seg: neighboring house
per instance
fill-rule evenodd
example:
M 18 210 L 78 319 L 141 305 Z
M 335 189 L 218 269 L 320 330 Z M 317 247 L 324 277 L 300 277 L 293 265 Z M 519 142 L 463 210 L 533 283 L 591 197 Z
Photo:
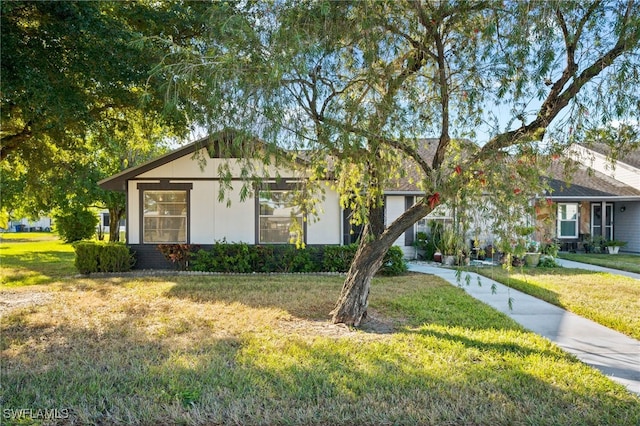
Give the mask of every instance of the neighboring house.
M 272 165 L 264 173 L 262 186 L 256 188 L 242 201 L 241 193 L 242 181 L 237 158 L 222 158 L 218 144 L 228 142 L 222 134 L 199 140 L 144 164 L 126 170 L 98 183 L 102 188 L 126 192 L 127 207 L 126 242 L 137 255 L 137 269 L 170 267 L 157 248 L 158 244 L 169 243 L 197 244 L 204 249 L 218 241 L 241 242 L 252 244 L 285 244 L 290 242 L 292 220 L 297 220 L 302 231 L 302 239 L 306 245 L 340 245 L 355 242 L 361 231 L 349 223 L 350 211 L 340 208 L 338 193 L 330 188 L 331 182 L 327 181 L 324 190 L 324 198 L 317 207 L 319 220 L 305 220 L 292 199 L 297 186 L 305 177 L 283 167 L 276 170 Z M 385 195 L 385 220 L 387 224 L 396 219 L 411 204 L 420 193 L 414 185 L 399 186 Z M 416 231 L 427 226 L 424 220 L 404 234 L 396 243 L 410 258 L 416 254 L 413 245 Z M 217 199 L 222 182 L 219 166 L 230 165 L 232 190 L 227 190 L 225 194 L 229 201 Z M 447 212 L 439 209 L 434 218 L 442 221 L 451 220 Z M 198 159 L 206 158 L 206 165 Z
M 640 253 L 640 150 L 635 151 L 613 163 L 607 159 L 607 148 L 603 143 L 587 147 L 580 145 L 573 146 L 569 152 L 569 157 L 581 164 L 568 183 L 563 177 L 562 167 L 557 161 L 551 168 L 549 183 L 553 191 L 545 197 L 554 202 L 552 206 L 538 210 L 538 220 L 550 216 L 551 220 L 545 229 L 546 237 L 557 238 L 563 250 L 580 250 L 588 239 L 600 236 L 606 240 L 619 240 L 628 242 L 623 251 Z
M 104 238 L 105 235 L 108 236 L 110 232 L 111 221 L 110 218 L 110 214 L 108 210 L 105 209 L 98 212 L 98 219 L 99 219 L 96 231 L 96 234 L 100 237 Z M 123 217 L 118 223 L 119 231 L 121 234 L 121 238 L 123 238 L 125 231 L 126 221 Z
M 12 232 L 19 232 L 42 231 L 49 232 L 52 228 L 52 219 L 49 217 L 41 217 L 35 220 L 24 218 L 17 220 L 12 220 L 8 223 L 8 227 L 7 231 Z

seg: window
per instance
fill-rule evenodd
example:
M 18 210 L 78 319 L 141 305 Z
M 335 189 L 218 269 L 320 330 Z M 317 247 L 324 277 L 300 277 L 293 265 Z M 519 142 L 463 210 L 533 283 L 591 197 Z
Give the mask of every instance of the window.
M 558 238 L 578 238 L 578 204 L 574 203 L 558 203 L 558 221 L 557 225 L 558 231 Z
M 415 227 L 416 231 L 416 235 L 419 232 L 423 232 L 427 234 L 431 234 L 433 224 L 439 224 L 442 230 L 445 226 L 453 225 L 452 212 L 448 210 L 445 206 L 438 206 L 428 215 L 423 218 L 418 220 Z
M 295 203 L 293 191 L 259 191 L 259 243 L 290 243 L 291 239 L 296 239 L 298 236 L 296 229 L 303 230 L 303 221 L 302 214 L 299 208 Z
M 187 243 L 187 191 L 179 190 L 145 190 L 143 197 L 144 206 L 143 221 L 143 243 Z

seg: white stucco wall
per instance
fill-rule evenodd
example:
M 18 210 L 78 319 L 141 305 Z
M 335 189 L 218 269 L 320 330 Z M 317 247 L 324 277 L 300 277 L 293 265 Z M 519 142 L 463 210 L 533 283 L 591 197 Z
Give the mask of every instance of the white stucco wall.
M 204 148 L 196 156 L 189 154 L 155 168 L 139 175 L 138 178 L 200 178 L 207 177 L 218 178 L 221 170 L 221 165 L 225 164 L 228 166 L 232 176 L 237 177 L 241 176 L 242 166 L 240 160 L 230 159 L 210 158 Z M 261 176 L 277 176 L 278 171 L 281 176 L 294 176 L 294 173 L 290 170 L 281 169 L 277 170 L 273 165 L 265 166 L 260 163 L 256 162 L 255 169 L 255 173 Z
M 244 242 L 250 244 L 255 244 L 255 226 L 256 217 L 255 196 L 247 197 L 246 201 L 241 201 L 240 196 L 241 182 L 233 182 L 233 190 L 224 194 L 230 199 L 230 204 L 228 207 L 226 201 L 218 202 L 219 184 L 217 181 L 215 185 L 216 192 L 210 195 L 214 203 L 214 219 L 210 219 L 214 227 L 214 240 L 219 241 L 226 239 L 227 242 Z
M 219 167 L 225 160 L 207 158 L 203 167 L 193 155 L 186 155 L 141 174 L 128 182 L 128 209 L 127 220 L 129 244 L 140 244 L 140 209 L 139 200 L 140 194 L 137 187 L 139 183 L 158 183 L 162 179 L 167 179 L 172 183 L 191 183 L 189 219 L 190 228 L 188 229 L 191 244 L 211 244 L 217 241 L 256 243 L 256 214 L 255 195 L 251 189 L 248 197 L 242 202 L 240 195 L 243 184 L 241 180 L 231 181 L 232 190 L 225 190 L 225 200 L 218 201 L 220 187 L 219 176 Z M 341 212 L 337 193 L 326 187 L 324 200 L 317 207 L 319 214 L 317 221 L 310 220 L 307 224 L 307 244 L 340 244 Z M 232 176 L 236 178 L 240 176 L 241 168 L 236 160 L 229 160 Z M 280 170 L 280 176 L 296 178 L 291 171 Z M 269 176 L 277 176 L 276 170 L 271 166 L 264 173 Z M 262 164 L 255 169 L 263 171 Z
M 405 196 L 401 195 L 390 195 L 385 197 L 385 224 L 389 225 L 401 215 L 405 212 Z M 404 247 L 405 245 L 405 238 L 404 233 L 394 242 L 394 245 Z
M 217 191 L 218 183 L 213 181 L 194 181 L 190 197 L 191 208 L 190 211 L 190 240 L 192 244 L 202 244 L 211 243 L 215 238 L 215 223 L 216 219 L 215 208 L 215 203 L 217 196 Z
M 316 244 L 320 245 L 325 244 L 340 244 L 341 234 L 340 230 L 342 213 L 339 203 L 339 195 L 335 192 L 326 187 L 325 198 L 317 207 L 319 213 L 318 218 L 320 220 L 314 222 L 314 218 L 310 218 L 307 224 L 307 244 L 311 245 Z
M 140 228 L 139 213 L 140 209 L 139 202 L 139 192 L 137 189 L 137 184 L 141 181 L 128 181 L 127 200 L 127 217 L 126 221 L 127 237 L 127 242 L 130 244 L 140 244 Z

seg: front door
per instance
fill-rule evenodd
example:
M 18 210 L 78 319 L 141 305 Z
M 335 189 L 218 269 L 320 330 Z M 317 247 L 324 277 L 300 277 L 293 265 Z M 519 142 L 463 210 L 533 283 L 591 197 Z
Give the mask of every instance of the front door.
M 591 205 L 591 235 L 594 237 L 602 234 L 602 203 L 595 203 Z M 613 239 L 613 204 L 609 203 L 606 203 L 605 208 L 606 217 L 605 220 L 605 237 L 608 241 Z

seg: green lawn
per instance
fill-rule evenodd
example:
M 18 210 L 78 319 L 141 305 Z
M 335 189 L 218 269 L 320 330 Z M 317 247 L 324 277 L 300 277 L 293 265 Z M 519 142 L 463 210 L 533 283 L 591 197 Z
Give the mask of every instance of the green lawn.
M 640 281 L 627 277 L 578 269 L 560 268 L 527 268 L 519 269 L 515 268 L 510 272 L 498 267 L 492 268 L 479 268 L 476 272 L 516 289 L 556 305 L 637 339 L 640 339 Z
M 60 241 L 54 233 L 37 233 L 8 233 L 0 234 L 0 285 L 7 286 L 33 285 L 50 283 L 58 279 L 78 273 L 73 266 L 74 256 L 73 247 Z
M 39 270 L 51 281 L 37 285 L 0 284 L 0 300 L 33 298 L 33 303 L 10 308 L 0 303 L 0 357 L 2 361 L 2 424 L 45 424 L 41 419 L 10 417 L 20 409 L 57 409 L 70 417 L 59 424 L 210 424 L 286 425 L 364 424 L 627 425 L 640 423 L 640 399 L 539 336 L 526 331 L 508 318 L 434 276 L 420 275 L 376 278 L 371 289 L 369 318 L 359 331 L 327 322 L 328 315 L 339 293 L 342 279 L 338 276 L 283 275 L 126 277 L 116 278 L 56 278 L 47 269 L 60 270 L 54 263 Z M 39 256 L 27 256 L 20 268 L 32 271 Z
M 640 255 L 626 254 L 619 253 L 615 255 L 605 254 L 590 254 L 568 253 L 560 253 L 559 257 L 564 259 L 591 264 L 636 273 L 640 273 Z

